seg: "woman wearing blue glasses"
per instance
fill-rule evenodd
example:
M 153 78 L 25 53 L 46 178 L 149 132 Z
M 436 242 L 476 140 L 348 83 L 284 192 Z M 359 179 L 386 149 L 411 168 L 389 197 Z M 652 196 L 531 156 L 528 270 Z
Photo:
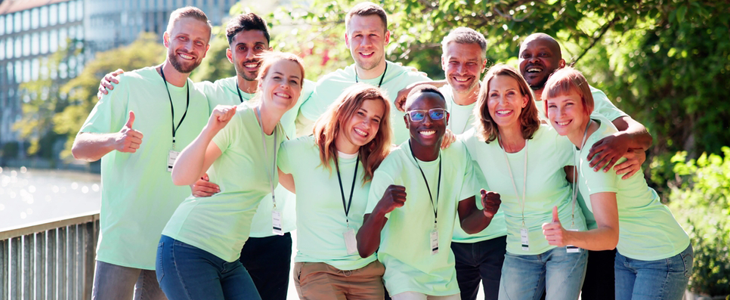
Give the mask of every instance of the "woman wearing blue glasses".
M 475 128 L 465 133 L 462 137 L 471 157 L 481 168 L 488 187 L 501 195 L 507 230 L 507 251 L 502 269 L 499 294 L 499 299 L 539 299 L 543 290 L 547 289 L 546 300 L 577 299 L 585 274 L 587 252 L 573 247 L 557 247 L 549 245 L 542 231 L 542 224 L 558 219 L 570 230 L 586 230 L 585 220 L 580 208 L 575 205 L 564 167 L 572 164 L 572 150 L 569 140 L 560 137 L 549 125 L 540 124 L 532 92 L 523 77 L 514 68 L 504 65 L 494 65 L 484 78 L 474 112 L 477 122 Z

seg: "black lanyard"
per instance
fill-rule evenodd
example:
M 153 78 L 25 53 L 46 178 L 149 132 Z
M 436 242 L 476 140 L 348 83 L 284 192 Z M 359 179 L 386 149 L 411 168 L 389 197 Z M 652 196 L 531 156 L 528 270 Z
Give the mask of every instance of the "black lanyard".
M 172 121 L 172 132 L 173 148 L 176 141 L 176 131 L 178 130 L 186 116 L 188 110 L 189 104 L 189 84 L 186 85 L 187 89 L 187 95 L 186 106 L 185 111 L 176 127 L 174 123 L 174 108 L 173 104 L 167 83 L 162 66 L 160 66 L 160 71 L 163 81 L 165 84 L 166 89 L 170 103 L 171 107 Z
M 387 66 L 388 68 L 387 61 L 385 67 L 384 72 L 381 76 L 381 77 L 379 81 L 378 88 L 380 88 L 383 82 L 384 78 L 387 72 Z M 356 83 L 359 83 L 357 74 L 357 70 L 355 66 L 355 77 Z
M 240 89 L 238 84 L 236 81 L 236 89 L 238 93 L 239 98 L 241 103 L 245 102 L 244 101 L 242 97 Z
M 437 208 L 438 202 L 440 195 L 441 169 L 442 171 L 441 159 L 441 155 L 439 152 L 439 171 L 438 175 L 437 196 L 435 205 L 434 202 L 428 181 L 424 173 L 419 164 L 417 159 L 414 154 L 410 140 L 409 139 L 409 144 L 410 150 L 415 162 L 421 173 L 427 187 L 427 188 L 433 209 L 434 213 L 434 222 L 437 223 Z
M 338 163 L 335 163 L 341 195 L 347 223 L 349 227 L 349 219 L 348 217 L 351 206 L 352 199 L 354 192 L 355 183 L 357 180 L 357 175 L 359 163 L 359 153 L 357 157 L 356 163 L 350 195 L 347 204 L 345 201 L 345 196 L 341 178 Z

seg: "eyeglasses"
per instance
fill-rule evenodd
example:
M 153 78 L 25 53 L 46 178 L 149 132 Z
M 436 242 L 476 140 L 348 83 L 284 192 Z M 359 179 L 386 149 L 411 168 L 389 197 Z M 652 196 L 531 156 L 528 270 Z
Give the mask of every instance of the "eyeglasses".
M 427 114 L 432 121 L 435 121 L 444 119 L 448 112 L 442 108 L 435 108 L 427 111 L 425 110 L 412 110 L 407 112 L 408 115 L 411 121 L 418 122 L 423 121 Z

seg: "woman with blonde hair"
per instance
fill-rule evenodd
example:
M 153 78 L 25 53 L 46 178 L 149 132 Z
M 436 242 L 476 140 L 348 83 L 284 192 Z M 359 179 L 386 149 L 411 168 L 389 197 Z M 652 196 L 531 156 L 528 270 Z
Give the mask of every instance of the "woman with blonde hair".
M 585 230 L 586 226 L 582 211 L 571 202 L 571 188 L 566 178 L 565 166 L 572 165 L 572 153 L 569 142 L 562 138 L 548 125 L 540 123 L 532 92 L 527 83 L 517 70 L 506 65 L 498 64 L 490 68 L 483 81 L 474 112 L 477 121 L 475 128 L 467 132 L 462 136 L 471 157 L 478 164 L 484 175 L 485 181 L 483 188 L 500 193 L 502 201 L 501 208 L 504 212 L 507 231 L 507 251 L 503 265 L 499 293 L 499 299 L 538 299 L 546 288 L 546 300 L 577 299 L 585 274 L 587 252 L 570 247 L 557 247 L 550 245 L 542 233 L 542 225 L 558 218 L 575 230 Z
M 598 228 L 587 231 L 577 232 L 566 231 L 560 221 L 543 225 L 544 233 L 551 245 L 561 246 L 570 244 L 589 250 L 604 250 L 617 248 L 614 266 L 615 278 L 615 296 L 617 300 L 648 299 L 681 300 L 688 282 L 693 262 L 693 251 L 687 234 L 679 225 L 668 208 L 662 204 L 656 192 L 648 186 L 643 176 L 634 176 L 624 180 L 615 171 L 603 172 L 594 172 L 589 164 L 587 149 L 605 137 L 618 132 L 610 120 L 603 118 L 590 118 L 594 107 L 594 101 L 587 82 L 580 72 L 571 68 L 565 68 L 555 72 L 547 82 L 542 96 L 546 106 L 546 111 L 551 124 L 560 135 L 567 136 L 575 150 L 577 187 L 583 197 L 586 205 L 594 214 Z
M 357 251 L 356 233 L 362 225 L 371 181 L 375 170 L 388 154 L 391 144 L 390 103 L 380 89 L 364 84 L 357 84 L 346 90 L 315 123 L 313 136 L 303 137 L 283 143 L 278 156 L 281 184 L 296 194 L 297 204 L 297 252 L 293 274 L 294 282 L 300 299 L 384 299 L 384 290 L 382 279 L 384 268 L 374 255 L 362 259 Z
M 294 106 L 300 94 L 305 74 L 301 59 L 294 54 L 275 52 L 263 55 L 257 100 L 234 106 L 217 106 L 199 136 L 181 152 L 172 170 L 172 180 L 177 185 L 190 185 L 207 172 L 211 181 L 216 182 L 220 185 L 221 192 L 206 198 L 189 197 L 182 202 L 164 228 L 159 244 L 156 262 L 156 274 L 161 287 L 169 299 L 261 299 L 250 276 L 239 260 L 241 250 L 249 235 L 251 221 L 262 198 L 272 192 L 278 180 L 276 165 L 276 153 L 285 136 L 280 121 L 281 116 Z

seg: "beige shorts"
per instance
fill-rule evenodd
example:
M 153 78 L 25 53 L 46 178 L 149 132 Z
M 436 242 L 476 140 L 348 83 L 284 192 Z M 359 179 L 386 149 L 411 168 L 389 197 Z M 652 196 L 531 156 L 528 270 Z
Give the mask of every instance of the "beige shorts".
M 353 299 L 384 299 L 384 287 L 382 277 L 386 268 L 377 260 L 359 269 L 346 271 L 340 270 L 332 266 L 325 263 L 319 263 L 299 262 L 295 263 L 293 273 L 293 278 L 298 295 L 300 299 L 309 300 L 323 300 L 334 299 L 338 300 Z

